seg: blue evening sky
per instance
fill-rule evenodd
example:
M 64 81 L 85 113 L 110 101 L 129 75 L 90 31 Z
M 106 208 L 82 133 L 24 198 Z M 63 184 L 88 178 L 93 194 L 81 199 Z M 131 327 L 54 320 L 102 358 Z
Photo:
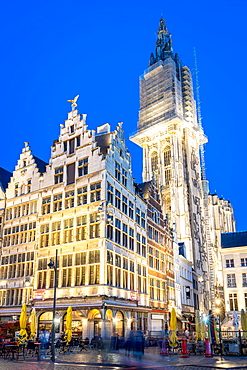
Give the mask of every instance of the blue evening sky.
M 12 172 L 25 141 L 29 141 L 34 155 L 48 162 L 50 154 L 50 147 L 59 134 L 59 126 L 67 117 L 70 107 L 68 100 L 79 94 L 78 106 L 80 113 L 87 113 L 89 128 L 93 129 L 98 125 L 109 122 L 113 130 L 118 121 L 123 121 L 126 138 L 137 129 L 138 113 L 138 78 L 147 67 L 150 53 L 154 51 L 159 20 L 162 14 L 173 37 L 173 48 L 179 55 L 183 63 L 193 69 L 193 48 L 196 47 L 199 76 L 203 126 L 209 141 L 205 149 L 207 178 L 210 182 L 210 190 L 231 201 L 234 207 L 238 231 L 247 230 L 245 215 L 247 205 L 246 182 L 246 145 L 247 129 L 245 109 L 247 105 L 246 92 L 247 81 L 246 64 L 246 0 L 173 1 L 118 0 L 79 0 L 75 1 L 53 0 L 14 0 L 10 2 L 5 1 L 1 3 L 0 73 L 1 129 L 1 153 L 0 166 Z M 133 175 L 137 181 L 141 181 L 141 168 L 142 154 L 140 148 L 126 140 L 133 159 Z

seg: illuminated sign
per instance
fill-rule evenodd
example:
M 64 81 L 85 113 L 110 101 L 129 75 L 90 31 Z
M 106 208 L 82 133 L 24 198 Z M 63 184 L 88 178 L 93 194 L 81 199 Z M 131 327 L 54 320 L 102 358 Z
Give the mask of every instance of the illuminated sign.
M 44 295 L 45 291 L 43 290 L 40 290 L 36 291 L 33 293 L 34 299 L 39 299 L 37 300 L 42 299 L 44 298 Z

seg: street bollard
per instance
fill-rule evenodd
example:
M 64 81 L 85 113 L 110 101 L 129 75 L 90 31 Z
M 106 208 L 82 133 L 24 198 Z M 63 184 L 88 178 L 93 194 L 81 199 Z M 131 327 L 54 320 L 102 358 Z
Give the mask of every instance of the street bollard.
M 180 357 L 182 358 L 186 358 L 190 357 L 188 352 L 187 349 L 187 339 L 182 339 L 182 351 Z
M 168 356 L 169 354 L 168 355 L 167 341 L 165 337 L 162 342 L 162 346 L 161 350 L 160 355 L 164 356 Z
M 211 349 L 210 338 L 206 338 L 205 341 L 205 348 L 206 352 L 205 353 L 205 357 L 213 357 L 213 355 Z

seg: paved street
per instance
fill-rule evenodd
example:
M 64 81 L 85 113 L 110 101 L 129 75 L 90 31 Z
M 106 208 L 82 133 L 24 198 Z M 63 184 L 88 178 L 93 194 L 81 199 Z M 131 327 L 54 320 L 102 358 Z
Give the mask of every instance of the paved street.
M 124 351 L 118 351 L 107 354 L 100 351 L 93 350 L 76 353 L 58 355 L 55 364 L 51 363 L 49 358 L 38 362 L 32 358 L 26 358 L 26 360 L 15 361 L 0 359 L 0 370 L 38 370 L 42 369 L 47 370 L 78 370 L 79 368 L 89 370 L 112 370 L 116 369 L 137 370 L 143 369 L 158 370 L 193 370 L 197 369 L 201 370 L 218 369 L 247 369 L 247 357 L 233 357 L 228 356 L 224 358 L 217 357 L 209 358 L 205 358 L 201 356 L 192 356 L 189 358 L 181 358 L 177 355 L 165 357 L 160 356 L 158 348 L 149 348 L 145 350 L 145 354 L 141 361 L 132 356 L 126 357 Z

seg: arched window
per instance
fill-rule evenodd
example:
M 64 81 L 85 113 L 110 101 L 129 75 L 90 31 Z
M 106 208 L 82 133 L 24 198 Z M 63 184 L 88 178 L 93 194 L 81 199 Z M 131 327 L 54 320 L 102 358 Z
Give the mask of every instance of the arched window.
M 158 167 L 158 157 L 157 152 L 153 152 L 151 156 L 151 171 L 152 173 L 156 171 L 157 171 Z

